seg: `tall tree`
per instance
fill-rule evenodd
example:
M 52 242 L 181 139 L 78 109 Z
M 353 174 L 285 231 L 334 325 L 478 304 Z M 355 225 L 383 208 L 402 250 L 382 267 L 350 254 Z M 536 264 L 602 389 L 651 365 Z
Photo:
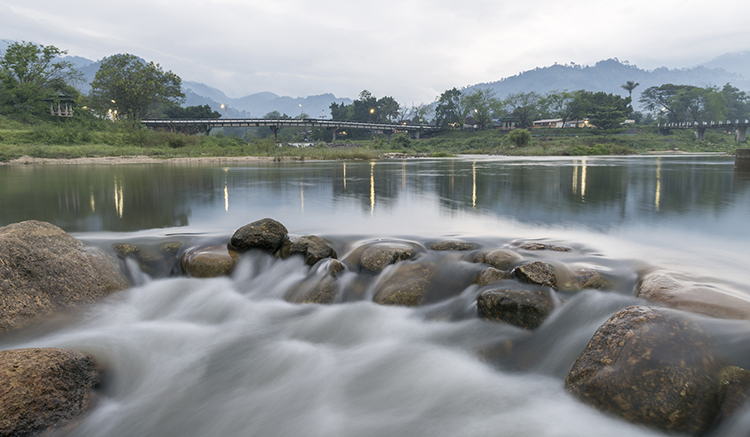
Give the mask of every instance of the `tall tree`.
M 462 106 L 474 120 L 474 123 L 481 129 L 485 129 L 492 121 L 492 113 L 495 99 L 494 98 L 495 92 L 490 89 L 476 89 L 472 92 L 462 96 Z
M 14 42 L 8 46 L 3 56 L 0 60 L 0 80 L 11 103 L 17 107 L 26 110 L 30 109 L 47 98 L 56 90 L 64 91 L 70 94 L 76 94 L 71 85 L 81 80 L 82 74 L 74 69 L 72 63 L 58 59 L 60 55 L 68 53 L 53 46 L 38 45 L 30 42 Z
M 458 124 L 459 126 L 463 125 L 464 109 L 462 105 L 461 95 L 462 95 L 461 91 L 456 88 L 453 88 L 444 92 L 437 100 L 438 104 L 436 108 L 436 122 L 439 127 L 446 128 L 454 126 Z
M 659 86 L 653 86 L 648 88 L 641 93 L 640 102 L 650 111 L 658 113 L 663 113 L 666 117 L 668 122 L 673 123 L 680 122 L 680 109 L 678 103 L 675 98 L 679 91 L 687 87 L 682 85 L 666 84 Z
M 522 92 L 508 95 L 504 102 L 510 113 L 516 119 L 519 128 L 526 128 L 532 126 L 534 119 L 544 111 L 542 103 L 542 95 L 532 91 L 530 92 Z
M 386 96 L 382 98 L 377 100 L 377 108 L 382 115 L 386 121 L 391 122 L 398 120 L 399 115 L 400 104 L 391 96 Z
M 747 93 L 736 88 L 727 83 L 722 89 L 721 93 L 724 97 L 726 101 L 726 115 L 729 120 L 741 120 L 750 119 L 750 97 Z
M 581 96 L 584 91 L 570 92 L 564 90 L 562 91 L 553 91 L 544 96 L 543 100 L 545 106 L 551 115 L 558 117 L 562 120 L 561 128 L 565 126 L 568 121 L 574 118 L 583 118 L 583 103 Z
M 630 92 L 628 93 L 632 103 L 632 91 L 641 84 L 638 83 L 633 81 L 628 81 L 620 87 Z
M 588 92 L 584 92 L 580 95 L 586 103 L 585 112 L 589 120 L 597 129 L 606 130 L 615 128 L 625 121 L 627 117 L 632 111 L 629 98 L 623 98 L 618 95 L 601 92 L 594 93 Z
M 91 84 L 92 88 L 90 95 L 93 107 L 104 113 L 109 109 L 113 109 L 133 123 L 140 121 L 148 115 L 151 109 L 168 102 L 180 102 L 185 98 L 181 90 L 181 78 L 170 71 L 164 72 L 160 66 L 151 62 L 146 62 L 131 54 L 118 54 L 104 59 Z

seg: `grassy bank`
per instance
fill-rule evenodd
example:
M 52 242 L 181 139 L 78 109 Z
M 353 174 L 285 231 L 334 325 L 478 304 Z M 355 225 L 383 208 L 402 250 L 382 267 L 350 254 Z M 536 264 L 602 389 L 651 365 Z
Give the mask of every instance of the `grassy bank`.
M 691 130 L 674 130 L 668 135 L 660 135 L 655 127 L 633 127 L 603 134 L 587 129 L 534 129 L 529 143 L 521 146 L 513 143 L 506 133 L 497 130 L 477 131 L 452 131 L 425 135 L 421 140 L 411 140 L 402 134 L 393 136 L 389 142 L 384 135 L 377 135 L 372 139 L 344 142 L 334 146 L 322 144 L 311 147 L 296 148 L 286 143 L 299 141 L 294 138 L 279 138 L 278 144 L 272 137 L 260 138 L 243 138 L 225 136 L 221 132 L 211 135 L 189 135 L 152 130 L 96 119 L 79 110 L 75 117 L 68 119 L 45 116 L 0 116 L 0 161 L 8 161 L 25 155 L 37 158 L 58 158 L 148 156 L 159 158 L 261 156 L 291 159 L 373 159 L 384 153 L 420 154 L 426 156 L 449 156 L 459 154 L 489 154 L 535 156 L 623 155 L 656 151 L 716 152 L 733 153 L 737 146 L 732 135 L 715 130 L 708 130 L 706 142 L 697 142 Z

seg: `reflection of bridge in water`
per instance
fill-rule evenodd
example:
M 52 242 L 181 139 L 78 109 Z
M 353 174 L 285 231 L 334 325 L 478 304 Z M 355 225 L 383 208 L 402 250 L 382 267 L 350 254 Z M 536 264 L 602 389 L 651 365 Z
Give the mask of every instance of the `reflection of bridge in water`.
M 715 122 L 693 122 L 658 124 L 659 133 L 668 133 L 670 129 L 694 129 L 696 137 L 698 141 L 704 141 L 706 130 L 711 128 L 728 129 L 735 129 L 735 140 L 738 142 L 745 142 L 747 139 L 747 130 L 750 125 L 750 121 L 746 119 L 747 120 L 735 120 L 733 123 L 731 120 Z
M 248 119 L 162 119 L 142 120 L 143 124 L 151 128 L 159 128 L 173 130 L 177 127 L 195 127 L 207 131 L 215 127 L 269 127 L 276 137 L 279 129 L 283 127 L 301 127 L 324 128 L 332 132 L 334 142 L 338 130 L 345 128 L 361 129 L 382 131 L 389 139 L 393 133 L 406 131 L 411 139 L 419 139 L 420 132 L 438 130 L 434 126 L 403 123 L 373 123 L 316 119 L 258 119 L 250 118 Z

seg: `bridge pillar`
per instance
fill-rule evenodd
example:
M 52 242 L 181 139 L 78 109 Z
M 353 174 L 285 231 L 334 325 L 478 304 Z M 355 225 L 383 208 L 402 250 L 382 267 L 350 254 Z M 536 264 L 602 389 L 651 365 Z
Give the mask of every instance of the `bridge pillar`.
M 697 140 L 700 141 L 705 141 L 706 128 L 704 127 L 697 127 L 695 130 L 695 135 Z
M 337 138 L 337 134 L 336 136 L 337 130 L 340 128 L 334 127 L 329 127 L 328 129 L 331 131 L 332 135 L 332 142 L 335 142 Z
M 269 126 L 274 135 L 274 139 L 277 139 L 277 136 L 280 126 Z
M 417 139 L 417 141 L 420 137 L 420 132 L 417 130 L 409 130 L 408 133 L 409 138 L 412 139 Z
M 735 140 L 738 142 L 746 142 L 747 140 L 747 125 L 738 125 L 735 130 Z

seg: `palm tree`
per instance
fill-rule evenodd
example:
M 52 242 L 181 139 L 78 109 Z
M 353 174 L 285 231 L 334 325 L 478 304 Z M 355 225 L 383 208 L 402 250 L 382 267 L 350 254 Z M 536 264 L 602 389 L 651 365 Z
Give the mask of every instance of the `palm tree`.
M 629 96 L 632 103 L 632 91 L 641 84 L 638 83 L 633 81 L 628 81 L 623 85 L 621 85 L 621 87 L 629 92 Z

